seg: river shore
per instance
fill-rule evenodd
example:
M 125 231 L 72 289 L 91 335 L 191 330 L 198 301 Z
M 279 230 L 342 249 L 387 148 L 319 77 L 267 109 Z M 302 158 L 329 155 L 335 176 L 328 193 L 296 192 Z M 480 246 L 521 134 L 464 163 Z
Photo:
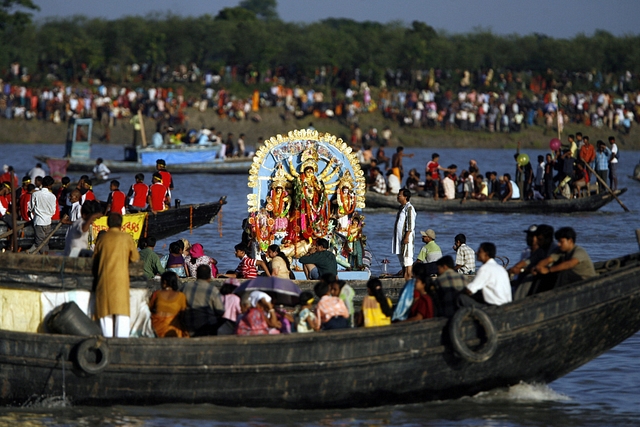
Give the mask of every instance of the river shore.
M 450 131 L 403 127 L 394 122 L 385 119 L 378 113 L 359 115 L 359 125 L 365 131 L 370 127 L 376 127 L 379 133 L 384 126 L 389 126 L 393 134 L 391 146 L 421 147 L 474 148 L 515 148 L 519 140 L 523 149 L 546 149 L 551 138 L 557 137 L 557 130 L 546 130 L 541 126 L 535 126 L 518 133 L 500 133 L 474 132 L 455 130 Z M 222 132 L 224 137 L 233 132 L 235 140 L 242 132 L 246 135 L 245 139 L 247 147 L 254 147 L 258 137 L 267 138 L 296 129 L 307 128 L 311 122 L 320 132 L 329 132 L 349 142 L 350 128 L 344 121 L 336 119 L 318 118 L 309 116 L 299 119 L 282 120 L 281 109 L 271 108 L 264 109 L 259 112 L 262 119 L 259 123 L 250 120 L 236 121 L 221 118 L 211 110 L 203 112 L 191 108 L 187 110 L 188 122 L 184 127 L 198 129 L 204 126 L 213 127 Z M 64 143 L 66 136 L 66 125 L 34 120 L 12 120 L 0 119 L 0 143 Z M 593 144 L 600 139 L 606 141 L 609 135 L 615 136 L 621 150 L 640 150 L 640 132 L 634 127 L 628 136 L 606 128 L 599 129 L 570 124 L 565 127 L 563 134 L 563 143 L 569 134 L 579 132 L 589 136 Z M 132 142 L 133 130 L 128 119 L 119 119 L 111 130 L 111 145 L 127 145 Z M 97 143 L 105 130 L 99 122 L 94 121 L 92 141 Z M 145 118 L 146 139 L 149 140 L 155 129 L 155 120 Z

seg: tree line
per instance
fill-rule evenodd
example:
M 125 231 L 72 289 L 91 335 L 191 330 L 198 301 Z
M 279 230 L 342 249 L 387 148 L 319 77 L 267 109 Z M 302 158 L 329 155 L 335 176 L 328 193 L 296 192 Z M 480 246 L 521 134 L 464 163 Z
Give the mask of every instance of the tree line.
M 552 38 L 541 34 L 499 36 L 484 28 L 465 34 L 447 34 L 419 21 L 407 25 L 400 23 L 357 22 L 349 19 L 327 19 L 308 24 L 281 21 L 274 12 L 276 0 L 245 0 L 237 7 L 224 9 L 216 15 L 205 14 L 196 18 L 157 13 L 144 16 L 129 16 L 113 20 L 75 16 L 34 22 L 27 11 L 38 7 L 29 0 L 6 0 L 0 10 L 0 69 L 6 77 L 12 63 L 19 63 L 35 84 L 54 77 L 66 81 L 78 81 L 84 76 L 95 76 L 105 81 L 124 82 L 132 64 L 138 64 L 144 72 L 142 78 L 156 83 L 167 72 L 183 64 L 189 68 L 194 63 L 201 72 L 223 70 L 227 66 L 233 66 L 249 74 L 275 70 L 289 79 L 288 83 L 313 82 L 322 67 L 327 70 L 326 84 L 344 84 L 359 76 L 376 87 L 381 80 L 402 74 L 400 83 L 408 85 L 424 84 L 428 79 L 416 79 L 414 71 L 436 69 L 459 75 L 465 70 L 475 73 L 492 69 L 496 72 L 522 72 L 580 81 L 586 86 L 594 84 L 596 75 L 607 76 L 615 83 L 624 73 L 631 72 L 634 80 L 640 72 L 640 35 L 615 36 L 606 31 L 595 29 L 592 35 L 581 34 L 569 39 Z

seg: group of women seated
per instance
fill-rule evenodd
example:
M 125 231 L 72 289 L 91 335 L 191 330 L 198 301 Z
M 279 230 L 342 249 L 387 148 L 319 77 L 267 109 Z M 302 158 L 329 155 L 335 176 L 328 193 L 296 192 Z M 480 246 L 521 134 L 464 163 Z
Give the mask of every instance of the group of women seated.
M 299 297 L 299 303 L 294 310 L 285 309 L 282 305 L 275 305 L 272 297 L 266 293 L 256 290 L 245 292 L 241 298 L 235 294 L 239 282 L 235 279 L 229 279 L 219 288 L 224 311 L 216 327 L 218 335 L 263 335 L 287 333 L 309 333 L 324 330 L 358 327 L 374 327 L 390 325 L 394 317 L 394 308 L 390 300 L 385 294 L 380 280 L 376 278 L 369 280 L 367 284 L 367 294 L 360 310 L 355 311 L 353 301 L 355 293 L 352 287 L 328 273 L 314 286 L 315 296 L 309 291 L 303 291 Z M 152 314 L 152 325 L 158 337 L 189 337 L 182 323 L 182 318 L 188 308 L 187 300 L 185 294 L 179 291 L 178 275 L 172 271 L 167 271 L 161 277 L 161 289 L 153 293 L 149 303 Z M 426 272 L 415 277 L 412 304 L 406 308 L 407 312 L 403 321 L 415 321 L 434 317 L 434 304 L 427 290 L 429 279 Z M 395 311 L 404 309 L 396 306 Z

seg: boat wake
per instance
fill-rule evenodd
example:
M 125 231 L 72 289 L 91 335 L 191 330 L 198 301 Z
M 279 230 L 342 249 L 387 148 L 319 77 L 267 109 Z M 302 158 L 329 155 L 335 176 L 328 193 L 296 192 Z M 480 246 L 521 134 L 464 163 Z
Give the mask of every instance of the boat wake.
M 23 408 L 54 408 L 71 407 L 72 405 L 70 400 L 63 396 L 33 396 L 20 406 Z
M 496 389 L 489 391 L 476 394 L 473 398 L 479 400 L 501 401 L 505 400 L 509 401 L 524 402 L 557 402 L 570 401 L 571 398 L 561 393 L 555 391 L 546 384 L 535 383 L 531 384 L 522 382 L 518 384 L 507 388 Z

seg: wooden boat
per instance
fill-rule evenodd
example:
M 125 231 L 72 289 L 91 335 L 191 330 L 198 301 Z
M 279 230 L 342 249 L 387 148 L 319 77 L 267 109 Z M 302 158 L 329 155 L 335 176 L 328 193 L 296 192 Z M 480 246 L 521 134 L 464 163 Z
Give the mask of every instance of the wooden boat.
M 321 408 L 373 406 L 455 398 L 522 382 L 551 382 L 602 354 L 640 330 L 640 288 L 636 285 L 640 270 L 640 253 L 596 264 L 600 276 L 575 284 L 526 298 L 513 303 L 484 310 L 461 309 L 452 320 L 438 318 L 383 327 L 273 336 L 231 336 L 182 339 L 176 338 L 154 339 L 150 338 L 110 339 L 0 330 L 0 403 L 19 405 L 30 399 L 66 395 L 74 404 L 83 405 L 189 403 L 296 408 Z
M 228 158 L 226 159 L 216 159 L 208 162 L 188 163 L 171 163 L 167 161 L 167 168 L 171 173 L 180 174 L 198 173 L 221 174 L 247 174 L 251 166 L 252 160 L 248 158 Z M 151 173 L 156 172 L 155 161 L 154 159 L 154 164 L 143 164 L 133 161 L 104 160 L 104 164 L 109 168 L 112 173 L 134 172 Z M 67 171 L 74 171 L 90 173 L 95 165 L 95 159 L 83 159 L 69 158 L 69 163 L 67 167 Z M 36 156 L 37 159 L 43 162 L 50 160 L 61 160 L 57 158 L 45 156 Z M 155 159 L 156 159 L 163 158 L 163 153 L 157 153 Z
M 111 160 L 104 160 L 104 164 L 113 172 L 156 172 L 156 159 L 164 159 L 170 172 L 179 173 L 247 174 L 253 159 L 245 158 L 219 158 L 219 154 L 221 145 L 198 145 L 180 144 L 158 147 L 146 146 L 146 139 L 143 138 L 142 146 L 125 147 L 124 157 L 123 161 Z M 64 159 L 45 156 L 35 156 L 38 160 L 51 164 L 65 164 L 68 171 L 92 172 L 97 160 L 90 158 L 93 119 L 86 119 L 73 119 L 68 125 Z
M 534 200 L 530 201 L 518 200 L 511 200 L 504 203 L 498 200 L 487 200 L 481 201 L 470 199 L 461 204 L 461 199 L 448 200 L 442 199 L 436 200 L 415 195 L 410 200 L 416 211 L 435 212 L 479 212 L 502 213 L 525 213 L 529 214 L 540 213 L 567 213 L 596 211 L 616 198 L 607 192 L 600 192 L 589 196 L 572 199 Z M 397 209 L 399 205 L 397 201 L 396 195 L 385 195 L 369 191 L 365 195 L 367 209 Z M 624 188 L 615 191 L 616 197 L 624 194 L 628 189 Z
M 188 205 L 184 205 L 178 208 L 174 208 L 155 214 L 149 213 L 143 226 L 143 236 L 152 235 L 159 239 L 163 239 L 192 228 L 196 228 L 213 222 L 220 209 L 226 202 L 226 197 L 222 197 L 218 202 Z M 32 225 L 27 225 L 18 233 L 18 247 L 25 249 L 29 248 L 34 244 L 35 232 Z M 51 250 L 59 250 L 64 249 L 66 232 L 69 226 L 63 224 L 48 242 Z M 0 241 L 0 249 L 9 247 L 11 236 Z M 7 225 L 0 221 L 0 235 L 8 232 Z M 57 220 L 51 224 L 55 228 Z

